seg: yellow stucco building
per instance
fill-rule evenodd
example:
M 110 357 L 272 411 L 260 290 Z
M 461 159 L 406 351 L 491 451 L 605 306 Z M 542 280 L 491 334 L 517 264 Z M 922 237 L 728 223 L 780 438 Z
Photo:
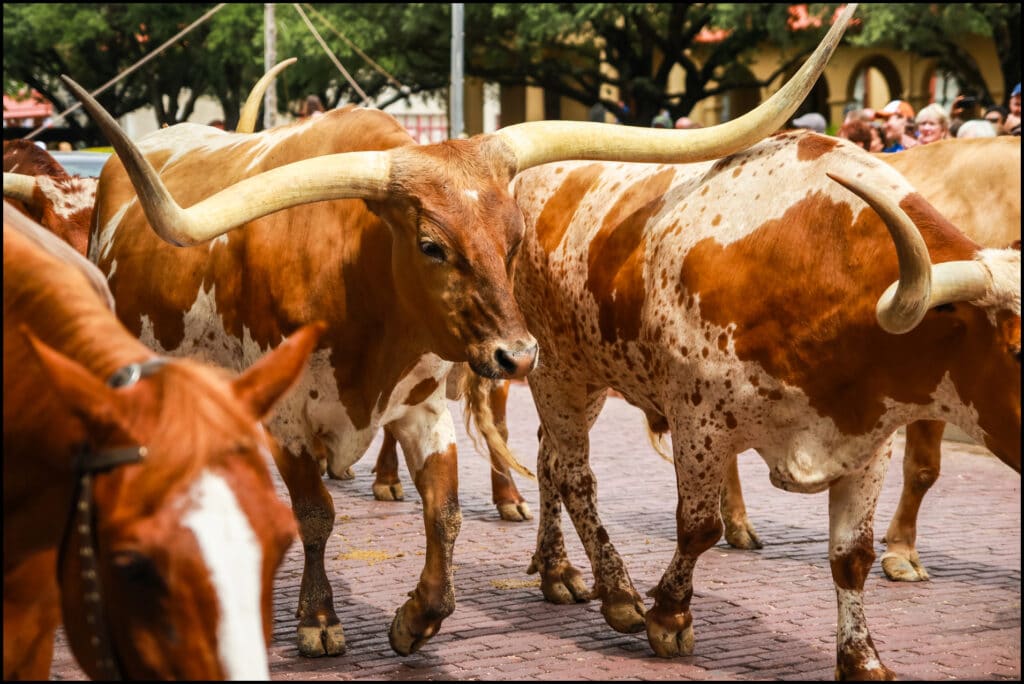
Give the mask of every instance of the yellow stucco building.
M 837 49 L 801 111 L 816 111 L 824 115 L 832 131 L 842 124 L 846 104 L 856 102 L 861 106 L 879 109 L 892 99 L 906 99 L 918 112 L 923 106 L 936 101 L 948 108 L 959 92 L 959 86 L 938 71 L 935 59 L 921 57 L 913 53 L 882 47 L 863 48 L 841 45 Z M 745 113 L 782 86 L 793 72 L 776 79 L 768 87 L 736 90 L 721 96 L 712 96 L 698 103 L 689 117 L 706 126 L 713 125 Z M 501 125 L 545 119 L 545 93 L 541 87 L 506 87 L 501 88 Z M 995 101 L 1002 102 L 1005 96 L 1000 65 L 992 38 L 971 36 L 960 41 L 961 47 L 974 59 Z M 757 80 L 766 79 L 786 58 L 775 45 L 762 45 L 748 69 Z M 482 132 L 484 123 L 479 113 L 482 100 L 482 84 L 468 78 L 466 97 L 467 131 L 471 134 Z M 566 97 L 559 97 L 559 118 L 569 120 L 587 120 L 589 107 Z M 682 90 L 684 74 L 678 65 L 669 76 L 669 92 Z M 608 99 L 617 99 L 617 92 L 606 85 Z M 700 45 L 694 51 L 694 61 L 700 62 Z

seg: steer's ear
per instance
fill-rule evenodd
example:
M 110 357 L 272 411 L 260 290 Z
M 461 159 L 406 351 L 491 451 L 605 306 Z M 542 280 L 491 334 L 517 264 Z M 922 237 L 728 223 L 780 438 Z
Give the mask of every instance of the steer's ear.
M 274 405 L 298 379 L 305 368 L 306 361 L 326 329 L 326 324 L 318 321 L 304 326 L 273 350 L 268 353 L 233 381 L 233 388 L 236 395 L 250 410 L 258 418 L 263 418 L 270 412 Z
M 90 431 L 99 428 L 106 430 L 115 428 L 129 434 L 125 423 L 122 409 L 114 389 L 83 366 L 40 340 L 27 326 L 22 325 L 20 329 L 37 359 L 48 377 L 50 384 L 63 402 L 89 425 Z

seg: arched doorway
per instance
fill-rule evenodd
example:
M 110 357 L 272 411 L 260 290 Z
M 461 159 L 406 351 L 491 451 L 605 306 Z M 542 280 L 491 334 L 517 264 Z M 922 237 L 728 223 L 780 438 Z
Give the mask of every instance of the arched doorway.
M 855 103 L 860 107 L 880 109 L 893 99 L 901 99 L 904 89 L 899 72 L 889 59 L 880 55 L 873 55 L 862 60 L 851 73 L 850 81 L 847 85 L 847 101 Z

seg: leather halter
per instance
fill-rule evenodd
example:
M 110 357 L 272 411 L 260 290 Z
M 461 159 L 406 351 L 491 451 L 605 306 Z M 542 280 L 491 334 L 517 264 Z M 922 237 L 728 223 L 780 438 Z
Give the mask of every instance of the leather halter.
M 80 543 L 78 551 L 80 558 L 84 609 L 86 621 L 94 630 L 90 642 L 95 652 L 97 670 L 101 680 L 118 680 L 123 679 L 113 647 L 107 623 L 104 618 L 102 595 L 93 523 L 94 519 L 93 500 L 93 474 L 105 472 L 120 465 L 138 463 L 146 458 L 148 451 L 146 446 L 140 445 L 96 450 L 87 442 L 79 446 L 72 463 L 73 471 L 78 477 L 78 495 L 74 510 L 74 516 Z M 108 386 L 114 388 L 127 387 L 156 372 L 168 362 L 166 358 L 157 358 L 129 365 L 118 369 L 107 381 Z

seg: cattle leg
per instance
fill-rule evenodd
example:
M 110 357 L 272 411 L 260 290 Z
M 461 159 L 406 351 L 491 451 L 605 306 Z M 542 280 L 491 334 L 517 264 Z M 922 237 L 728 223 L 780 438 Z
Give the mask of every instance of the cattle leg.
M 490 454 L 491 468 L 492 499 L 502 520 L 518 522 L 532 519 L 532 513 L 527 503 L 517 488 L 508 467 L 496 459 L 493 454 Z M 492 383 L 489 399 L 495 424 L 506 444 L 508 440 L 508 430 L 506 422 L 506 409 L 510 383 L 506 381 L 502 383 Z
M 891 455 L 891 439 L 864 467 L 839 479 L 829 488 L 829 512 L 830 524 L 829 557 L 838 603 L 836 680 L 895 680 L 895 674 L 882 664 L 871 638 L 863 608 L 863 595 L 864 583 L 874 559 L 873 540 L 873 516 Z
M 35 555 L 16 567 L 5 570 L 3 596 L 3 681 L 22 680 L 44 681 L 49 678 L 54 648 L 55 631 L 61 620 L 60 604 L 56 576 L 56 550 L 50 550 Z
M 426 542 L 425 564 L 417 586 L 409 593 L 410 599 L 398 609 L 389 631 L 389 641 L 393 650 L 400 655 L 408 655 L 417 651 L 430 638 L 439 631 L 442 621 L 455 610 L 452 557 L 455 540 L 460 530 L 462 517 L 458 497 L 458 466 L 454 429 L 450 414 L 434 406 L 418 415 L 411 414 L 394 424 L 395 435 L 400 442 L 407 465 L 422 500 Z M 443 394 L 437 398 L 443 403 Z
M 723 477 L 720 506 L 725 529 L 724 535 L 727 542 L 735 548 L 751 550 L 761 549 L 763 545 L 748 519 L 738 471 L 738 456 L 734 455 L 728 459 Z
M 578 571 L 568 561 L 560 525 L 560 500 L 564 504 L 589 557 L 595 579 L 595 587 L 590 596 L 602 599 L 602 616 L 612 628 L 622 633 L 636 633 L 644 628 L 644 604 L 597 514 L 597 481 L 589 465 L 589 430 L 598 415 L 607 395 L 604 388 L 589 394 L 547 390 L 544 383 L 531 377 L 530 384 L 541 420 L 542 434 L 538 455 L 538 473 L 541 507 L 537 548 L 528 572 L 540 572 L 544 596 L 549 602 L 560 603 L 585 600 L 584 584 Z
M 300 654 L 309 657 L 344 654 L 346 648 L 342 626 L 333 606 L 333 592 L 327 577 L 324 565 L 325 545 L 333 529 L 335 514 L 333 499 L 324 485 L 317 460 L 304 452 L 298 458 L 282 447 L 275 455 L 275 462 L 289 492 L 304 551 L 304 567 L 296 616 L 299 620 L 297 631 L 297 643 Z
M 375 465 L 372 471 L 376 476 L 372 488 L 375 499 L 379 501 L 404 501 L 404 493 L 398 474 L 397 440 L 385 427 L 383 442 Z
M 730 458 L 711 453 L 692 453 L 684 451 L 684 439 L 673 438 L 674 456 L 677 486 L 677 547 L 672 560 L 658 584 L 647 594 L 655 599 L 655 603 L 646 616 L 646 628 L 649 642 L 655 654 L 662 657 L 688 656 L 693 652 L 694 640 L 690 607 L 693 591 L 692 587 L 693 573 L 698 557 L 719 540 L 723 530 L 719 504 L 722 487 L 723 469 Z
M 906 426 L 906 444 L 903 465 L 903 486 L 899 502 L 884 539 L 886 549 L 881 558 L 881 565 L 886 576 L 893 581 L 925 581 L 929 579 L 926 569 L 921 565 L 916 547 L 916 522 L 921 504 L 926 493 L 939 477 L 941 462 L 941 444 L 945 423 L 937 421 L 917 421 Z

